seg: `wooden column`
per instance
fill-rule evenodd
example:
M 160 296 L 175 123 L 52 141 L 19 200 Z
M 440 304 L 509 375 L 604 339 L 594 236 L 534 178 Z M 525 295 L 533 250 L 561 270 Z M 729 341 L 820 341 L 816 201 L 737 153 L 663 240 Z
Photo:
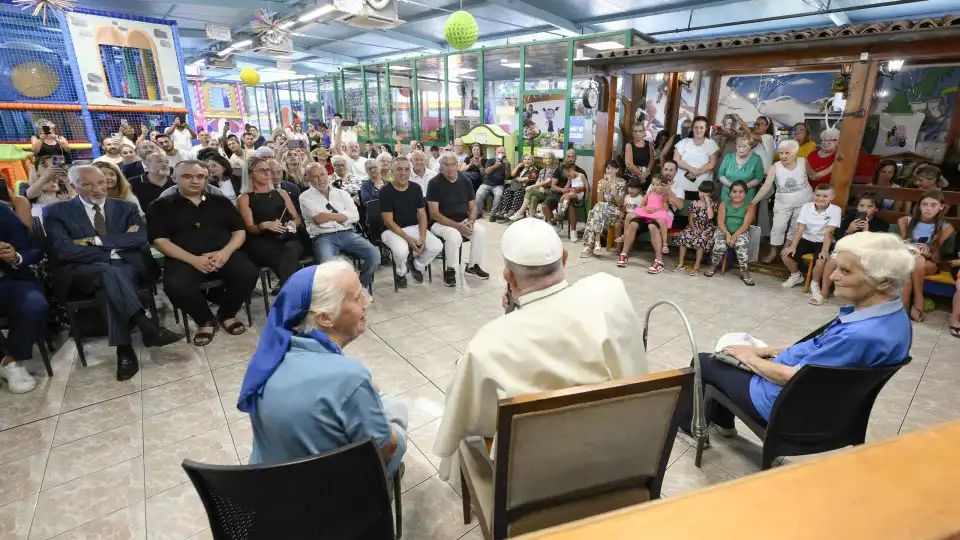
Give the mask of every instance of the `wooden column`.
M 646 75 L 642 74 L 634 74 L 622 80 L 623 90 L 621 97 L 623 101 L 624 111 L 620 124 L 621 132 L 624 137 L 623 145 L 631 140 L 633 127 L 636 119 L 635 111 L 638 106 L 645 106 Z
M 598 182 L 603 176 L 605 172 L 605 163 L 611 158 L 613 151 L 613 137 L 615 130 L 615 119 L 617 108 L 617 99 L 616 90 L 619 78 L 610 75 L 609 80 L 608 103 L 608 112 L 604 113 L 598 111 L 595 118 L 596 132 L 594 144 L 594 161 L 593 174 L 591 178 L 591 201 L 595 202 Z
M 670 73 L 668 76 L 668 89 L 667 108 L 664 121 L 665 127 L 670 136 L 673 137 L 677 132 L 678 128 L 679 108 L 681 100 L 681 87 L 680 82 L 682 73 Z
M 722 72 L 718 70 L 708 72 L 711 78 L 710 82 L 709 91 L 707 98 L 709 101 L 707 103 L 706 115 L 710 123 L 712 124 L 717 122 L 716 115 L 717 115 L 718 103 L 721 80 Z M 700 99 L 704 99 L 702 95 Z
M 835 191 L 834 203 L 844 209 L 849 196 L 850 188 L 856 169 L 864 132 L 872 104 L 873 95 L 877 80 L 877 60 L 854 63 L 847 93 L 846 105 L 841 130 L 836 159 L 833 169 L 831 182 Z M 852 114 L 862 110 L 864 114 L 857 116 Z

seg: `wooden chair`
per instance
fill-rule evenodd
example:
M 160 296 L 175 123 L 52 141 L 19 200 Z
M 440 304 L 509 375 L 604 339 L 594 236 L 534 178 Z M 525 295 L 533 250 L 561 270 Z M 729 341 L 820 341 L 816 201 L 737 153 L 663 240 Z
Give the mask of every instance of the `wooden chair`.
M 691 398 L 694 371 L 686 369 L 676 370 L 506 399 L 499 401 L 495 462 L 491 463 L 485 446 L 466 438 L 459 447 L 464 523 L 470 523 L 472 499 L 485 538 L 500 539 L 519 535 L 659 498 L 662 482 L 678 427 L 678 405 Z

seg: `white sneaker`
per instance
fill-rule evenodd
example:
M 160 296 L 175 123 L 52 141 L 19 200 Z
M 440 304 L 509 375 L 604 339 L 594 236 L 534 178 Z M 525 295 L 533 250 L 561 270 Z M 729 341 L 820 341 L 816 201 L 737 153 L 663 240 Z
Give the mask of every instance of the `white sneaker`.
M 512 222 L 517 221 L 524 218 L 526 213 L 525 211 L 523 212 L 519 212 L 519 211 L 514 214 L 507 219 Z
M 570 241 L 572 242 L 576 242 L 578 241 L 578 237 L 577 232 L 576 230 L 571 230 L 569 234 Z
M 783 288 L 788 289 L 793 287 L 804 282 L 804 277 L 802 273 L 798 272 L 790 275 L 787 279 L 782 285 Z
M 0 367 L 0 380 L 7 380 L 10 392 L 16 394 L 22 394 L 32 391 L 36 386 L 36 381 L 24 367 L 15 362 L 12 362 L 4 366 Z

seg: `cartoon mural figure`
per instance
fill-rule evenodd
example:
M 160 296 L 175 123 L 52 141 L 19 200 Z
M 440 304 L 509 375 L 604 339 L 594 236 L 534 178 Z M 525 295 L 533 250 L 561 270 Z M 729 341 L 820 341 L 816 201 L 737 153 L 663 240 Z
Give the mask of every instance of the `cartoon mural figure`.
M 541 110 L 544 114 L 547 121 L 547 132 L 549 137 L 553 138 L 554 128 L 554 123 L 555 113 L 559 111 L 560 107 L 548 108 L 542 108 Z
M 897 147 L 902 148 L 906 146 L 906 126 L 899 124 L 891 127 L 886 136 L 886 146 L 891 147 Z
M 533 104 L 528 104 L 525 111 L 523 120 L 525 127 L 528 123 L 533 121 L 533 116 L 539 113 L 534 110 Z

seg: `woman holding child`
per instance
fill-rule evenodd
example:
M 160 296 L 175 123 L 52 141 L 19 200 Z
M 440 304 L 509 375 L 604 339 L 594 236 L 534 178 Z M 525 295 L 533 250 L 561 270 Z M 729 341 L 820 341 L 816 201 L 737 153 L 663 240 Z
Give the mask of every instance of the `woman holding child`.
M 597 189 L 599 201 L 588 214 L 583 240 L 584 247 L 581 254 L 582 258 L 594 256 L 594 250 L 599 248 L 599 240 L 600 234 L 611 226 L 615 227 L 614 238 L 618 238 L 622 232 L 623 208 L 623 200 L 627 192 L 627 182 L 618 176 L 619 167 L 616 160 L 610 160 L 606 166 L 604 178 L 599 182 Z

